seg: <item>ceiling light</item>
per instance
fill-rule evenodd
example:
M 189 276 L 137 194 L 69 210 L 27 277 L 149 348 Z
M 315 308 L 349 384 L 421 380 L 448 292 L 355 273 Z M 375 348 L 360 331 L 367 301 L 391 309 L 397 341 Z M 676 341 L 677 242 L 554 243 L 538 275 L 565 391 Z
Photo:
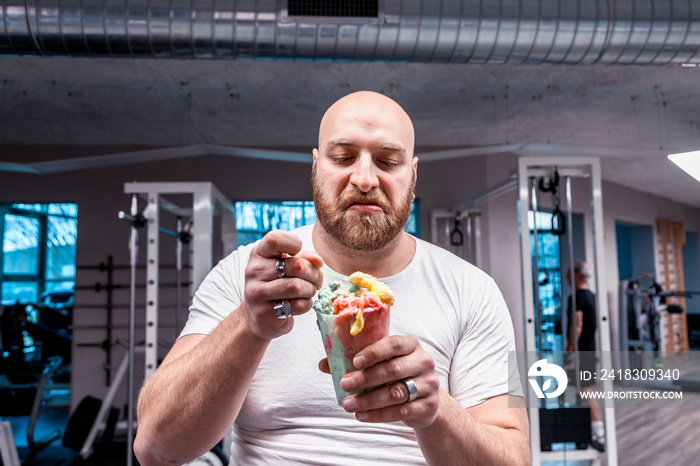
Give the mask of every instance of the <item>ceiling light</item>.
M 697 180 L 700 181 L 700 150 L 674 154 L 669 154 L 668 158 L 680 168 Z

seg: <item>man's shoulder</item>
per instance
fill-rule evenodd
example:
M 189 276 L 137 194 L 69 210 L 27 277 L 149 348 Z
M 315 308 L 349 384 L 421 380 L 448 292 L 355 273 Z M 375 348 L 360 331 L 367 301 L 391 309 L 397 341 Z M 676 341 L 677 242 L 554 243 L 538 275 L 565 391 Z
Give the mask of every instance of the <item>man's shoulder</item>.
M 421 260 L 433 262 L 441 266 L 437 269 L 448 271 L 453 274 L 455 270 L 461 270 L 465 273 L 473 274 L 475 276 L 481 276 L 485 278 L 490 278 L 488 274 L 476 266 L 461 257 L 446 249 L 422 239 L 416 237 L 417 247 L 422 249 Z
M 458 289 L 461 296 L 473 296 L 479 293 L 487 293 L 495 286 L 495 281 L 488 273 L 448 250 L 423 240 L 417 240 L 417 258 L 411 265 L 406 278 L 423 283 L 429 283 L 433 286 L 449 290 L 454 294 Z
M 580 289 L 577 293 L 577 301 L 588 304 L 593 305 L 595 304 L 595 295 L 591 290 L 587 289 Z

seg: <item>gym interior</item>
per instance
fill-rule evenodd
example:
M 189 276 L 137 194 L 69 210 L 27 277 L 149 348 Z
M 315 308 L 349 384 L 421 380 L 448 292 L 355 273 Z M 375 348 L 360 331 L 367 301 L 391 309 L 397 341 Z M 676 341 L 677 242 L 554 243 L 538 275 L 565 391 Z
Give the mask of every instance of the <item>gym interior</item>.
M 497 282 L 512 315 L 522 387 L 527 397 L 533 464 L 572 465 L 696 464 L 700 449 L 694 434 L 700 427 L 700 180 L 675 165 L 667 155 L 700 150 L 700 96 L 697 91 L 700 19 L 682 10 L 677 19 L 660 7 L 627 23 L 598 18 L 611 31 L 606 41 L 563 33 L 588 24 L 586 17 L 560 17 L 555 31 L 543 16 L 501 17 L 491 35 L 453 39 L 450 55 L 443 54 L 450 19 L 462 15 L 464 32 L 476 24 L 494 28 L 489 17 L 472 14 L 466 6 L 480 3 L 498 16 L 497 2 L 465 2 L 461 13 L 407 7 L 421 2 L 379 2 L 383 20 L 283 14 L 265 2 L 220 20 L 220 27 L 230 26 L 237 41 L 184 42 L 181 36 L 198 32 L 170 28 L 179 46 L 148 42 L 148 35 L 166 34 L 157 16 L 134 12 L 132 37 L 115 35 L 100 49 L 93 29 L 66 22 L 63 42 L 53 28 L 72 17 L 90 20 L 88 11 L 61 5 L 37 15 L 24 11 L 25 2 L 4 0 L 0 6 L 0 138 L 1 322 L 0 349 L 0 445 L 4 464 L 132 464 L 131 439 L 138 424 L 132 409 L 144 378 L 153 372 L 183 327 L 191 299 L 206 273 L 226 254 L 274 229 L 291 229 L 315 221 L 310 174 L 319 121 L 329 104 L 355 90 L 376 90 L 396 100 L 414 120 L 418 163 L 416 196 L 406 231 L 451 251 L 486 271 Z M 602 445 L 591 446 L 591 408 L 580 396 L 538 397 L 528 368 L 541 361 L 562 366 L 569 339 L 567 305 L 572 289 L 566 278 L 581 260 L 588 265 L 589 285 L 596 298 L 596 388 L 617 396 L 601 403 Z M 302 41 L 285 43 L 291 26 L 323 29 L 315 48 Z M 363 41 L 370 30 L 397 27 L 407 35 L 388 53 L 384 35 Z M 514 33 L 511 25 L 542 25 L 540 36 Z M 23 33 L 20 18 L 46 26 Z M 664 29 L 666 44 L 640 39 L 644 32 L 654 38 Z M 569 371 L 569 385 L 578 385 L 582 371 Z M 186 12 L 180 21 L 209 17 Z M 337 44 L 329 48 L 322 38 L 333 37 Z M 142 29 L 137 20 L 154 23 Z M 341 40 L 354 37 L 351 48 Z

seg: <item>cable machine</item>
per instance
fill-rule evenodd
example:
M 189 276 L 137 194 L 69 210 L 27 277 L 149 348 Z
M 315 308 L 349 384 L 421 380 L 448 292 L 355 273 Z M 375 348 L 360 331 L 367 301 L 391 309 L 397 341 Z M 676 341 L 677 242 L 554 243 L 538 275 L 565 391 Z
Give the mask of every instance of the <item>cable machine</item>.
M 620 346 L 620 366 L 622 370 L 652 370 L 663 369 L 668 357 L 677 358 L 682 354 L 686 355 L 684 360 L 692 360 L 687 351 L 668 351 L 669 341 L 663 337 L 669 333 L 669 326 L 673 322 L 675 317 L 680 317 L 685 309 L 681 304 L 667 302 L 673 298 L 692 298 L 700 295 L 699 291 L 664 290 L 655 280 L 651 274 L 645 274 L 638 278 L 628 278 L 621 280 L 619 288 L 619 324 Z M 677 390 L 683 388 L 696 389 L 700 384 L 700 374 L 692 370 L 681 372 L 681 378 L 677 380 L 659 379 L 621 380 L 622 385 L 635 385 L 668 390 Z M 680 337 L 675 341 L 683 341 Z
M 554 179 L 563 180 L 566 187 L 566 219 L 557 202 L 552 216 L 557 220 L 557 224 L 551 227 L 569 235 L 570 272 L 573 279 L 573 251 L 570 226 L 568 232 L 560 230 L 571 224 L 572 211 L 571 178 L 581 178 L 590 180 L 592 193 L 591 210 L 593 241 L 593 254 L 587 254 L 595 276 L 598 339 L 599 343 L 600 367 L 608 370 L 612 369 L 610 333 L 602 239 L 603 234 L 602 194 L 599 159 L 586 157 L 570 157 L 554 159 L 547 157 L 522 157 L 518 159 L 517 176 L 519 199 L 519 217 L 523 295 L 526 354 L 525 367 L 531 368 L 542 357 L 542 310 L 539 293 L 539 258 L 536 246 L 538 229 L 536 222 L 532 241 L 529 222 L 530 211 L 534 212 L 534 218 L 537 219 L 538 205 L 538 191 L 551 191 Z M 596 464 L 600 464 L 600 453 L 592 449 L 574 450 L 542 451 L 539 398 L 535 398 L 532 390 L 525 390 L 529 414 L 532 463 L 536 465 L 546 461 L 579 460 L 591 460 Z M 606 407 L 604 417 L 606 436 L 606 447 L 607 464 L 613 466 L 617 465 L 617 452 L 614 407 Z M 603 389 L 612 392 L 612 381 L 604 380 Z M 575 300 L 575 291 L 572 285 L 572 300 Z M 576 309 L 575 302 L 571 305 Z
M 457 211 L 442 209 L 431 209 L 431 242 L 459 256 L 478 267 L 482 267 L 481 242 L 481 211 L 469 209 Z
M 136 301 L 136 267 L 138 259 L 138 230 L 145 227 L 147 236 L 146 275 L 145 342 L 143 346 L 145 357 L 145 378 L 149 377 L 157 368 L 158 358 L 159 265 L 160 257 L 159 237 L 162 232 L 176 238 L 177 276 L 179 281 L 176 313 L 177 331 L 180 331 L 182 263 L 183 244 L 189 244 L 190 261 L 189 300 L 213 266 L 214 228 L 214 216 L 221 216 L 221 238 L 224 256 L 236 247 L 235 212 L 233 204 L 209 182 L 185 182 L 141 183 L 125 183 L 124 192 L 132 195 L 130 213 L 119 212 L 119 217 L 131 222 L 129 247 L 131 268 L 128 354 L 119 370 L 121 374 L 128 368 L 127 389 L 128 420 L 127 425 L 127 465 L 131 466 L 133 459 L 135 388 L 134 365 L 137 346 L 135 339 Z M 171 231 L 160 227 L 160 213 L 162 208 L 178 216 L 178 231 Z M 192 195 L 192 208 L 182 208 L 164 199 L 162 195 L 183 195 Z M 98 416 L 87 439 L 94 439 L 95 432 L 104 424 L 107 409 Z M 139 197 L 146 197 L 146 206 L 142 214 L 138 211 Z M 120 384 L 121 376 L 113 383 Z M 85 445 L 84 450 L 89 449 L 90 445 Z M 183 218 L 190 219 L 183 224 Z
M 138 183 L 125 183 L 125 193 L 132 194 L 132 215 L 138 220 L 138 208 L 134 209 L 133 199 L 139 195 L 147 198 L 147 205 L 141 216 L 143 225 L 132 223 L 132 232 L 143 226 L 147 229 L 146 305 L 146 377 L 150 376 L 157 366 L 158 302 L 158 275 L 160 256 L 159 237 L 162 232 L 177 238 L 176 248 L 178 269 L 182 271 L 182 245 L 184 238 L 188 238 L 190 261 L 189 299 L 202 282 L 213 266 L 214 228 L 214 215 L 221 215 L 221 237 L 224 247 L 224 256 L 235 249 L 236 241 L 234 207 L 222 193 L 209 182 Z M 186 231 L 170 232 L 160 227 L 160 209 L 165 209 L 181 218 L 190 218 L 190 226 Z M 161 195 L 192 194 L 192 208 L 181 208 L 161 198 Z
M 482 213 L 478 206 L 485 202 L 513 189 L 516 185 L 516 179 L 514 174 L 503 181 L 481 193 L 456 205 L 450 209 L 431 209 L 431 242 L 461 257 L 479 268 L 483 268 L 482 251 L 482 238 L 481 225 Z

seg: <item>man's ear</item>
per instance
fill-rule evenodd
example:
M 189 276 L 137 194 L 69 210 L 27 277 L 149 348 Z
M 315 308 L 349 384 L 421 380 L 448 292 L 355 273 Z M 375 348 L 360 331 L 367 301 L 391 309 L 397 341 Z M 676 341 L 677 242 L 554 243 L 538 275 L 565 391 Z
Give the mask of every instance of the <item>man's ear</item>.
M 315 148 L 312 150 L 313 158 L 313 164 L 315 164 L 318 158 L 319 154 L 319 152 L 317 148 Z

